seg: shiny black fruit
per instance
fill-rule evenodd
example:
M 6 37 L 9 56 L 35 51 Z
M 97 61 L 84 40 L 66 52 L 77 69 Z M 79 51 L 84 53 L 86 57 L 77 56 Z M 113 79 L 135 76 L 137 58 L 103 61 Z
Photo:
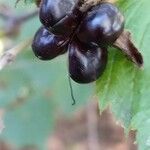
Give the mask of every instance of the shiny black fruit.
M 102 74 L 106 66 L 107 62 L 107 51 L 105 48 L 101 48 L 94 45 L 88 46 L 76 40 L 77 41 L 73 41 L 69 46 L 69 70 L 70 76 L 75 82 L 82 83 L 89 83 L 94 81 L 99 78 Z
M 60 35 L 70 35 L 76 27 L 80 19 L 81 13 L 77 7 L 78 7 L 78 0 L 43 0 L 41 4 L 40 11 L 40 19 L 42 24 L 52 32 L 55 34 Z
M 66 47 L 67 39 L 61 36 L 57 36 L 51 33 L 46 29 L 43 27 L 41 27 L 37 32 L 35 35 L 32 45 L 32 48 L 35 55 L 36 56 L 40 59 L 45 60 L 49 60 L 54 58 L 59 55 L 64 53 L 65 52 L 67 48 Z
M 78 33 L 78 37 L 82 42 L 89 43 L 95 43 L 99 45 L 105 46 L 110 45 L 119 37 L 123 30 L 124 26 L 124 18 L 123 16 L 117 7 L 110 3 L 104 2 L 106 3 L 101 3 L 98 5 L 93 7 L 87 14 L 83 20 L 80 26 Z

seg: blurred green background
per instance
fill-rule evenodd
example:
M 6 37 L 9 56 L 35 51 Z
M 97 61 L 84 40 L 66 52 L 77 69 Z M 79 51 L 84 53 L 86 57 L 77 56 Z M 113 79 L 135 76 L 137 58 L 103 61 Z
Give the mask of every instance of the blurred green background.
M 55 125 L 55 120 L 59 115 L 63 113 L 71 117 L 72 113 L 79 110 L 81 106 L 86 104 L 95 91 L 95 84 L 83 85 L 76 84 L 72 80 L 73 89 L 77 104 L 74 106 L 72 106 L 72 100 L 70 94 L 70 90 L 68 80 L 67 54 L 59 57 L 49 62 L 38 60 L 33 54 L 30 46 L 19 54 L 16 59 L 11 65 L 7 66 L 4 70 L 0 71 L 0 109 L 5 110 L 4 119 L 5 128 L 1 135 L 0 133 L 0 138 L 11 142 L 19 146 L 26 145 L 37 145 L 39 148 L 44 149 L 46 140 L 49 134 L 51 134 Z M 37 30 L 41 25 L 38 16 L 28 21 L 22 25 L 19 35 L 16 37 L 0 37 L 1 43 L 4 47 L 3 51 L 7 50 L 8 43 L 12 45 L 12 47 L 34 36 L 34 35 Z M 36 9 L 36 5 L 29 3 L 25 5 L 22 1 L 15 7 L 15 1 L 13 0 L 5 1 L 7 0 L 0 0 L 0 4 L 6 5 L 10 7 L 15 15 L 21 15 Z M 0 30 L 3 31 L 5 27 L 7 23 L 0 18 Z

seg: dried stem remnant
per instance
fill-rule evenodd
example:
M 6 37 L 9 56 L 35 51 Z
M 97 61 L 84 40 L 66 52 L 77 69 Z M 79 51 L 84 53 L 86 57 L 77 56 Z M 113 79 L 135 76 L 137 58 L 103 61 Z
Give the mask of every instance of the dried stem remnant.
M 28 12 L 24 14 L 18 15 L 14 13 L 10 7 L 3 5 L 5 4 L 1 5 L 0 3 L 0 18 L 2 18 L 3 19 L 5 24 L 0 34 L 0 38 L 6 36 L 13 37 L 17 36 L 20 31 L 21 27 L 22 24 L 38 15 L 38 9 L 34 10 L 30 12 Z
M 32 39 L 30 39 L 24 42 L 9 50 L 4 53 L 0 58 L 0 70 L 1 70 L 7 65 L 14 61 L 14 60 L 18 54 L 19 53 L 24 49 L 30 45 L 31 45 Z
M 142 55 L 136 47 L 134 43 L 132 41 L 131 37 L 131 33 L 129 31 L 125 30 L 124 30 L 122 34 L 120 36 L 116 41 L 113 46 L 118 48 L 122 50 L 121 51 L 125 53 L 125 55 L 127 55 L 130 60 L 134 62 L 137 66 L 142 67 L 144 62 L 143 63 L 143 59 Z
M 80 9 L 82 12 L 86 12 L 87 10 L 93 6 L 94 6 L 100 3 L 101 2 L 107 2 L 114 3 L 118 0 L 79 0 L 82 5 L 81 5 Z
M 82 12 L 86 12 L 87 10 L 93 6 L 94 6 L 101 2 L 103 0 L 79 0 L 81 4 L 80 9 Z

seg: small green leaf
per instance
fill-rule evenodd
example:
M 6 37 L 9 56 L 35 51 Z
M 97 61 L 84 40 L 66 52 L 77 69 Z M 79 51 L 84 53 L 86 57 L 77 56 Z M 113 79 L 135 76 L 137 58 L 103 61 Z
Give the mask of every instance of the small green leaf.
M 126 132 L 130 129 L 137 129 L 137 142 L 139 146 L 139 150 L 150 150 L 150 132 L 149 134 L 150 126 L 150 104 L 149 100 L 150 94 L 150 53 L 149 49 L 150 35 L 150 0 L 144 0 L 141 1 L 137 0 L 120 0 L 119 5 L 124 13 L 126 20 L 126 28 L 131 31 L 135 43 L 140 50 L 144 58 L 144 68 L 140 69 L 138 68 L 123 55 L 119 50 L 111 48 L 109 51 L 109 60 L 107 68 L 103 76 L 98 80 L 97 85 L 97 91 L 99 95 L 99 104 L 101 111 L 105 109 L 109 104 L 112 106 L 112 110 L 115 114 L 117 118 L 123 122 Z

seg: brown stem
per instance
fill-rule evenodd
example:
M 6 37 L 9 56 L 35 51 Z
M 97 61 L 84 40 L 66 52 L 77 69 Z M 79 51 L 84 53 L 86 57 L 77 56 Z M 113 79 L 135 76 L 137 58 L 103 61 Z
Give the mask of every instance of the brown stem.
M 14 13 L 10 14 L 6 14 L 5 12 L 0 13 L 1 18 L 3 16 L 4 19 L 5 17 L 5 25 L 3 31 L 2 29 L 3 33 L 4 34 L 0 34 L 0 37 L 7 36 L 11 37 L 10 36 L 16 37 L 14 36 L 18 35 L 19 32 L 22 24 L 27 21 L 33 18 L 38 15 L 38 10 L 35 10 L 29 13 L 18 16 L 14 15 Z
M 17 55 L 19 53 L 24 49 L 28 47 L 30 44 L 31 46 L 32 39 L 28 39 L 30 40 L 27 40 L 24 42 L 9 50 L 5 52 L 4 53 L 0 58 L 0 70 L 1 70 L 6 66 L 12 62 L 13 62 Z
M 106 1 L 107 2 L 114 3 L 118 0 L 79 0 L 82 5 L 81 5 L 80 9 L 82 12 L 86 12 L 87 10 L 93 6 L 94 6 L 100 3 L 101 2 L 105 2 Z

